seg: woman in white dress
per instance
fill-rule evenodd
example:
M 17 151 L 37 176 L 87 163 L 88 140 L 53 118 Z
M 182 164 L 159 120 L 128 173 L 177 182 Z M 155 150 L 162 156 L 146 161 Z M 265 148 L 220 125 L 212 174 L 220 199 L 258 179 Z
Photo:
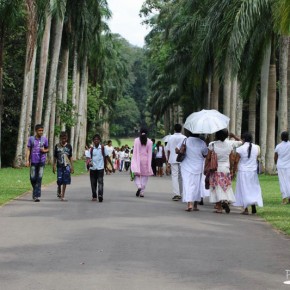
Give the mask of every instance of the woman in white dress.
M 290 145 L 288 132 L 285 131 L 281 133 L 281 138 L 282 142 L 276 146 L 275 151 L 275 157 L 274 155 L 275 164 L 277 164 L 278 175 L 279 179 L 280 189 L 282 196 L 282 204 L 285 204 L 290 203 Z
M 198 211 L 197 203 L 201 201 L 201 195 L 200 184 L 201 186 L 203 167 L 204 159 L 207 154 L 208 150 L 205 142 L 199 138 L 199 134 L 193 134 L 189 133 L 190 136 L 186 139 L 186 150 L 185 159 L 181 163 L 181 172 L 183 183 L 183 192 L 182 199 L 183 197 L 183 202 L 187 203 L 186 211 Z M 183 143 L 180 143 L 177 147 L 177 154 L 180 149 Z
M 233 176 L 230 170 L 231 160 L 233 160 L 233 148 L 230 142 L 227 141 L 228 135 L 228 129 L 224 129 L 216 132 L 215 137 L 216 141 L 209 143 L 209 152 L 206 159 L 206 164 L 210 160 L 213 149 L 217 155 L 218 167 L 216 172 L 211 173 L 209 181 L 210 185 L 210 196 L 209 201 L 216 204 L 214 213 L 222 213 L 223 209 L 225 209 L 226 213 L 230 213 L 230 209 L 229 204 L 235 202 L 235 197 L 232 188 L 232 178 Z
M 244 133 L 242 136 L 243 145 L 237 148 L 236 152 L 234 172 L 235 172 L 238 165 L 237 181 L 236 184 L 236 194 L 235 192 L 236 200 L 233 206 L 239 206 L 244 208 L 242 214 L 249 215 L 248 208 L 250 205 L 252 208 L 252 214 L 256 214 L 256 205 L 263 207 L 262 194 L 257 172 L 257 159 L 260 154 L 260 149 L 258 145 L 252 143 L 252 135 L 249 133 Z

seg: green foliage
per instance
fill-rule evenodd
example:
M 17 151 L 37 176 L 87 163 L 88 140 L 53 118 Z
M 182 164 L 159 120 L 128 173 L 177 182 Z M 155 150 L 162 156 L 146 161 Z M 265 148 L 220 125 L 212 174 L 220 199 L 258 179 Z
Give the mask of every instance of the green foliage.
M 119 136 L 117 137 L 126 136 L 131 136 L 135 134 L 139 129 L 140 112 L 135 101 L 132 97 L 126 96 L 116 102 L 116 108 L 111 116 L 112 124 L 110 130 L 112 136 Z

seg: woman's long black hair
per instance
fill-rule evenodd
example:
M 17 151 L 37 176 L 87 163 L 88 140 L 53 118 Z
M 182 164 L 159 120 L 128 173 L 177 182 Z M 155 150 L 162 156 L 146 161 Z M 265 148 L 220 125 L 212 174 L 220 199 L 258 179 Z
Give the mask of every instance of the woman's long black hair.
M 242 140 L 244 140 L 244 142 L 248 142 L 249 143 L 248 152 L 248 157 L 249 159 L 251 155 L 252 145 L 252 134 L 248 132 L 246 132 L 242 134 Z
M 143 128 L 141 128 L 140 133 L 140 137 L 139 137 L 141 144 L 142 145 L 144 145 L 144 147 L 147 143 L 147 136 L 148 132 L 147 129 Z

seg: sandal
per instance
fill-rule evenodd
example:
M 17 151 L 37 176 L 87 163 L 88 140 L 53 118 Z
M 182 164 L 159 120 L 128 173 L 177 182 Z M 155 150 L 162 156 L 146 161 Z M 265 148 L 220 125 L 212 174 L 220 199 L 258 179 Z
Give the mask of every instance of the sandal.
M 240 214 L 244 215 L 248 215 L 250 214 L 246 211 L 241 212 Z
M 217 211 L 212 211 L 215 213 L 222 214 L 222 210 L 215 210 Z
M 197 208 L 193 208 L 193 211 L 199 211 L 199 209 Z
M 194 209 L 192 208 L 189 208 L 185 209 L 185 211 L 190 212 Z

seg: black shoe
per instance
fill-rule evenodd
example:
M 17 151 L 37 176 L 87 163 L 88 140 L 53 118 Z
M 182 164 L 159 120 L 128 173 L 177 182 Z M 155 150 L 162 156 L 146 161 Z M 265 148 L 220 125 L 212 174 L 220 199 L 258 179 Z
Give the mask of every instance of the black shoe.
M 103 202 L 103 197 L 101 196 L 98 197 L 99 202 Z
M 256 206 L 254 205 L 251 206 L 252 210 L 252 214 L 256 214 L 257 213 L 256 208 Z
M 179 201 L 180 199 L 178 195 L 176 195 L 171 199 L 174 201 Z
M 204 205 L 203 200 L 203 198 L 201 198 L 201 201 L 197 204 L 201 205 Z
M 34 202 L 40 202 L 40 201 L 37 197 L 36 199 L 35 197 Z
M 222 207 L 226 212 L 228 215 L 230 212 L 230 208 L 228 203 L 227 202 L 223 202 L 222 205 Z
M 139 197 L 140 195 L 141 189 L 138 189 L 136 193 L 136 197 Z

